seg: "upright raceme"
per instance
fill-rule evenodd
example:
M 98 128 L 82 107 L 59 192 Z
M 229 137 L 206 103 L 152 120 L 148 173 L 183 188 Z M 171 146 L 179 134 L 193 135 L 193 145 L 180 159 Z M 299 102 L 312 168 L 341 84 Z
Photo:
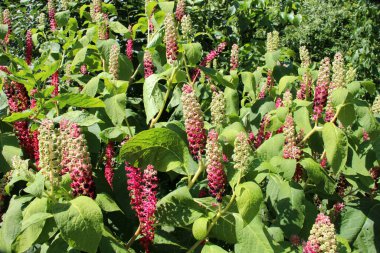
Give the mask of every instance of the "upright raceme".
M 180 22 L 184 16 L 185 15 L 185 11 L 186 5 L 185 0 L 178 0 L 178 1 L 175 13 L 176 17 L 176 19 Z
M 115 80 L 118 80 L 119 78 L 119 60 L 118 60 L 120 52 L 120 48 L 118 44 L 113 44 L 115 45 L 112 45 L 109 58 L 109 71 L 112 75 Z
M 330 222 L 330 218 L 322 213 L 320 213 L 317 217 L 315 222 L 310 232 L 310 235 L 306 244 L 303 249 L 303 253 L 335 253 L 337 249 L 336 240 L 335 230 L 334 225 Z
M 376 114 L 380 114 L 380 95 L 377 95 L 373 103 L 371 108 L 372 112 Z
M 32 60 L 33 43 L 32 40 L 32 34 L 31 30 L 28 30 L 26 36 L 26 42 L 25 57 L 27 64 L 30 65 Z
M 57 96 L 59 93 L 59 72 L 57 71 L 52 75 L 51 80 L 51 85 L 54 86 L 54 89 L 52 93 L 52 96 Z
M 111 188 L 113 188 L 113 181 L 114 171 L 113 166 L 114 168 L 114 162 L 113 160 L 115 152 L 114 149 L 114 144 L 113 142 L 109 142 L 106 147 L 105 154 L 105 165 L 104 174 L 107 181 Z
M 45 13 L 40 13 L 39 17 L 38 18 L 39 26 L 44 27 L 45 27 L 46 23 L 46 17 Z
M 177 34 L 175 26 L 174 19 L 172 14 L 167 14 L 165 20 L 164 25 L 165 23 L 165 34 L 164 41 L 166 45 L 166 54 L 167 62 L 171 64 L 177 59 L 177 52 L 178 48 L 177 43 Z
M 283 150 L 283 157 L 287 159 L 294 159 L 299 160 L 301 155 L 301 151 L 300 149 L 296 144 L 296 139 L 295 135 L 294 122 L 293 118 L 291 114 L 290 114 L 286 117 L 284 126 L 283 131 L 285 138 L 285 142 Z
M 190 15 L 184 15 L 181 20 L 181 24 L 182 32 L 183 36 L 187 39 L 191 39 L 193 35 L 193 31 L 192 22 Z
M 288 88 L 288 91 L 287 89 L 283 95 L 283 105 L 286 107 L 291 107 L 293 99 L 292 94 Z
M 271 52 L 276 51 L 279 47 L 279 41 L 280 43 L 279 37 L 279 33 L 276 31 L 272 31 L 274 32 L 269 32 L 267 35 L 267 52 Z
M 212 99 L 210 107 L 211 109 L 211 121 L 214 126 L 217 127 L 217 128 L 222 126 L 224 122 L 225 118 L 225 100 L 223 92 L 221 91 L 214 90 L 212 95 Z
M 273 71 L 269 70 L 267 72 L 267 78 L 266 82 L 261 88 L 259 94 L 259 99 L 261 99 L 265 98 L 267 92 L 272 88 L 273 84 L 272 72 Z
M 154 69 L 153 60 L 150 52 L 149 51 L 145 51 L 144 54 L 144 62 L 143 60 L 144 66 L 144 77 L 146 78 L 154 74 Z
M 311 74 L 308 68 L 310 67 L 311 61 L 309 53 L 305 46 L 301 46 L 300 49 L 301 67 L 306 69 L 304 74 L 303 74 L 301 83 L 300 88 L 297 92 L 297 98 L 300 99 L 307 99 L 310 95 L 311 91 L 312 79 Z
M 200 104 L 197 100 L 196 96 L 192 87 L 186 84 L 182 89 L 182 96 L 181 98 L 183 106 L 183 115 L 184 117 L 187 136 L 189 142 L 190 150 L 195 160 L 201 157 L 199 156 L 204 153 L 204 149 L 206 142 L 206 132 L 204 128 L 204 124 L 203 115 Z
M 56 10 L 55 9 L 55 0 L 48 0 L 48 11 L 50 26 L 51 30 L 54 31 L 57 29 L 57 25 L 55 17 Z
M 222 198 L 225 188 L 226 180 L 226 176 L 223 167 L 222 161 L 223 155 L 218 143 L 218 133 L 214 130 L 210 130 L 208 137 L 206 148 L 207 152 L 206 151 L 207 159 L 207 173 L 208 185 L 210 190 L 210 194 L 215 197 L 218 202 L 222 202 Z
M 132 61 L 133 57 L 133 44 L 132 31 L 132 27 L 131 24 L 128 28 L 129 31 L 131 35 L 130 35 L 131 37 L 127 40 L 126 47 L 126 54 L 129 60 Z
M 326 122 L 330 122 L 333 118 L 335 114 L 335 111 L 332 102 L 332 94 L 335 89 L 342 87 L 344 87 L 345 83 L 345 79 L 344 60 L 342 54 L 338 52 L 338 53 L 335 54 L 334 59 L 332 66 L 333 73 L 331 82 L 329 86 L 328 93 L 326 109 L 325 116 L 325 120 Z
M 233 70 L 234 70 L 238 68 L 239 64 L 239 48 L 237 44 L 233 44 L 231 51 L 230 66 L 232 71 Z
M 322 116 L 323 109 L 325 105 L 327 100 L 328 90 L 330 79 L 329 80 L 330 70 L 330 59 L 326 57 L 322 60 L 318 76 L 317 85 L 315 89 L 314 100 L 314 109 L 313 120 L 316 121 Z
M 108 28 L 109 22 L 108 15 L 104 13 L 99 12 L 95 12 L 95 19 L 98 25 L 98 34 L 99 40 L 108 40 L 109 38 L 109 33 Z
M 349 68 L 346 72 L 345 79 L 345 83 L 348 84 L 356 80 L 356 69 L 352 68 L 354 67 L 349 67 Z
M 149 252 L 149 245 L 153 243 L 154 237 L 154 232 L 155 228 L 154 225 L 156 221 L 155 216 L 157 201 L 156 197 L 158 184 L 157 172 L 152 165 L 148 165 L 142 174 L 142 171 L 138 168 L 134 167 L 126 163 L 125 167 L 127 178 L 127 187 L 130 193 L 131 205 L 133 210 L 135 210 L 140 223 L 141 233 L 142 237 L 141 242 L 146 252 Z
M 243 172 L 247 170 L 249 165 L 249 157 L 251 148 L 249 144 L 249 141 L 245 133 L 241 132 L 242 133 L 239 133 L 234 143 L 234 157 L 233 155 L 234 167 L 235 169 L 243 171 Z
M 9 39 L 10 35 L 12 32 L 12 24 L 10 16 L 10 11 L 7 9 L 6 8 L 3 12 L 3 21 L 2 19 L 3 24 L 9 25 L 8 26 L 8 30 L 5 36 L 4 40 L 5 44 L 7 44 L 9 43 Z

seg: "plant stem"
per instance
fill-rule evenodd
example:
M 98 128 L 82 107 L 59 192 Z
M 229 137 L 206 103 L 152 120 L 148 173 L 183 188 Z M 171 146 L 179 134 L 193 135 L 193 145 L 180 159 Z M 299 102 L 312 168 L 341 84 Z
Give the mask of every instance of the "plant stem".
M 192 187 L 195 183 L 198 178 L 202 173 L 204 169 L 203 162 L 202 163 L 202 158 L 200 158 L 199 161 L 198 169 L 196 173 L 192 179 L 190 181 L 188 185 L 189 190 L 191 187 L 192 189 Z
M 307 134 L 299 144 L 303 144 L 305 142 L 316 132 L 321 130 L 322 129 L 324 128 L 322 127 L 318 127 L 316 124 L 313 129 Z
M 140 224 L 136 231 L 134 235 L 131 238 L 126 245 L 126 249 L 128 250 L 136 239 L 141 232 L 141 226 Z

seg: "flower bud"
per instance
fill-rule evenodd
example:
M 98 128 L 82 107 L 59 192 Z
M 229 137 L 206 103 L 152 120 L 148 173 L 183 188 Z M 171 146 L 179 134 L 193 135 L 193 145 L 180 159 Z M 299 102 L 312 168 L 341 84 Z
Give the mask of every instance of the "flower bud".
M 243 172 L 247 170 L 249 165 L 249 158 L 251 147 L 250 149 L 249 141 L 245 133 L 241 132 L 242 133 L 239 133 L 234 143 L 234 153 L 233 160 L 235 164 L 234 163 L 234 168 Z
M 329 80 L 330 70 L 330 62 L 329 58 L 326 57 L 321 63 L 318 76 L 317 85 L 315 89 L 314 99 L 313 104 L 314 102 L 314 108 L 313 120 L 316 121 L 322 116 L 322 112 L 327 100 L 329 83 L 330 79 Z
M 212 95 L 211 108 L 211 120 L 213 125 L 217 127 L 221 127 L 223 125 L 225 118 L 225 100 L 224 95 L 222 91 L 214 91 Z
M 115 80 L 118 80 L 119 76 L 119 60 L 118 60 L 120 52 L 120 48 L 118 44 L 113 44 L 115 45 L 112 45 L 109 58 L 109 71 L 112 75 Z
M 29 66 L 31 64 L 32 58 L 33 45 L 32 38 L 32 34 L 31 30 L 28 30 L 26 36 L 26 49 L 25 54 L 26 62 Z
M 238 68 L 239 64 L 239 48 L 237 44 L 233 44 L 231 52 L 231 56 L 230 63 L 231 70 L 234 70 Z
M 55 12 L 56 14 L 55 5 L 55 0 L 48 0 L 48 11 L 50 26 L 51 30 L 54 31 L 57 29 L 57 24 L 55 18 Z
M 178 0 L 177 6 L 176 9 L 175 14 L 177 21 L 181 21 L 185 14 L 185 10 L 186 6 L 185 0 Z
M 374 114 L 380 114 L 380 95 L 377 95 L 372 105 L 371 109 Z
M 150 52 L 149 51 L 145 51 L 144 54 L 144 72 L 144 77 L 147 78 L 151 75 L 154 74 L 154 69 L 153 60 Z
M 175 25 L 173 16 L 171 14 L 167 14 L 165 20 L 164 25 L 165 23 L 165 34 L 164 41 L 166 45 L 166 55 L 167 61 L 170 65 L 171 64 L 177 59 L 177 52 L 178 48 L 177 43 L 177 38 Z
M 279 33 L 276 31 L 272 31 L 274 32 L 269 32 L 267 35 L 267 52 L 272 52 L 278 50 L 279 46 Z
M 182 32 L 183 36 L 187 39 L 191 39 L 193 35 L 194 31 L 193 30 L 192 21 L 190 15 L 184 15 L 181 20 L 181 24 Z

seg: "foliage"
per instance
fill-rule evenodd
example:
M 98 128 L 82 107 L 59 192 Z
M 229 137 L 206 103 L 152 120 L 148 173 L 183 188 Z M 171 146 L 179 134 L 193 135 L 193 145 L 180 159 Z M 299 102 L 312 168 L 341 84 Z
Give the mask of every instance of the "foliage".
M 366 100 L 376 93 L 375 83 L 347 75 L 348 66 L 338 52 L 332 60 L 313 57 L 317 62 L 308 62 L 307 50 L 303 49 L 302 62 L 297 62 L 294 51 L 284 47 L 281 36 L 272 28 L 301 23 L 299 2 L 233 1 L 188 1 L 185 9 L 177 8 L 179 3 L 171 1 L 118 1 L 108 2 L 50 1 L 47 6 L 36 3 L 35 9 L 23 1 L 17 6 L 26 6 L 17 12 L 15 6 L 7 2 L 15 29 L 4 23 L 1 31 L 0 68 L 0 156 L 2 179 L 0 183 L 0 252 L 157 252 L 301 252 L 308 247 L 327 247 L 340 252 L 375 252 L 380 250 L 379 217 L 380 198 L 378 188 L 380 151 L 379 98 L 372 107 Z M 193 20 L 193 28 L 181 26 L 181 21 L 174 19 L 187 13 Z M 26 28 L 31 30 L 33 44 L 26 43 Z M 39 12 L 46 13 L 46 23 L 38 23 Z M 24 60 L 28 51 L 32 50 L 32 64 Z M 21 20 L 20 13 L 28 13 L 27 22 Z M 328 242 L 323 238 L 324 231 L 328 232 Z

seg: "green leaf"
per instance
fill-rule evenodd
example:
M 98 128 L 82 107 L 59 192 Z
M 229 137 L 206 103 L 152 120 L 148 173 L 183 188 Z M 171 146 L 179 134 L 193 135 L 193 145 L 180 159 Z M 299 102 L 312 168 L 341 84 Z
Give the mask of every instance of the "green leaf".
M 99 249 L 101 253 L 106 253 L 110 252 L 117 253 L 130 253 L 135 252 L 131 249 L 127 250 L 125 247 L 124 243 L 120 241 L 112 235 L 112 234 L 106 227 L 103 231 L 102 236 L 101 243 L 100 241 Z
M 338 88 L 334 90 L 333 91 L 331 95 L 332 103 L 334 107 L 336 107 L 340 105 L 343 105 L 346 101 L 349 94 L 348 90 L 344 88 Z
M 187 146 L 177 133 L 169 129 L 163 128 L 156 128 L 140 132 L 123 145 L 120 151 L 120 157 L 132 164 L 142 168 L 146 167 L 149 164 L 153 164 L 156 170 L 165 172 L 177 169 L 181 169 L 189 174 L 189 169 L 194 162 L 188 150 Z
M 286 159 L 282 157 L 278 156 L 275 156 L 271 158 L 270 163 L 273 167 L 274 168 L 270 171 L 273 173 L 275 173 L 281 175 L 284 179 L 289 180 L 291 180 L 293 177 L 296 169 L 296 165 L 297 161 L 294 159 Z
M 356 113 L 354 105 L 350 103 L 351 104 L 346 104 L 344 105 L 340 108 L 338 116 L 338 120 L 346 127 L 350 126 L 356 119 Z
M 301 161 L 301 163 L 302 167 L 306 170 L 307 174 L 309 180 L 316 184 L 317 189 L 323 189 L 326 193 L 331 194 L 333 194 L 335 190 L 335 183 L 333 179 L 329 176 L 325 169 L 322 168 L 319 163 L 315 162 L 312 158 L 306 158 Z
M 98 193 L 96 197 L 96 201 L 101 209 L 105 211 L 106 212 L 114 212 L 118 211 L 122 212 L 122 211 L 113 199 L 106 193 Z
M 76 53 L 74 58 L 71 64 L 72 66 L 73 69 L 74 67 L 75 66 L 81 64 L 84 62 L 86 57 L 87 51 L 87 49 L 89 48 L 85 47 L 81 49 Z
M 19 145 L 18 140 L 14 134 L 4 133 L 0 133 L 0 152 L 1 150 L 0 158 L 0 162 L 2 165 L 0 168 L 1 171 L 6 172 L 7 170 L 10 166 L 8 165 L 12 164 L 12 158 L 15 156 L 21 156 L 22 154 L 22 150 L 21 150 Z
M 40 198 L 36 198 L 24 209 L 23 214 L 22 231 L 16 239 L 12 245 L 12 249 L 16 252 L 23 252 L 30 248 L 35 242 L 38 238 L 42 231 L 46 220 L 49 217 L 46 217 L 47 203 L 47 198 L 38 199 Z M 29 219 L 35 219 L 36 215 L 37 215 L 39 219 L 33 221 L 35 222 L 28 221 Z M 40 219 L 42 215 L 45 219 Z
M 96 252 L 102 236 L 103 226 L 103 216 L 101 210 L 94 200 L 88 197 L 80 196 L 67 203 L 58 203 L 53 206 L 53 210 L 54 218 L 60 230 L 62 238 L 72 247 L 79 250 L 94 253 Z
M 194 201 L 191 195 L 187 186 L 183 186 L 173 191 L 158 201 L 157 206 L 157 216 L 158 220 L 161 225 L 166 225 L 178 227 L 185 227 L 191 224 L 200 217 L 204 214 L 202 209 L 199 204 Z
M 105 141 L 112 140 L 121 140 L 128 134 L 130 134 L 129 131 L 128 127 L 118 126 L 119 127 L 114 127 L 108 128 L 104 130 L 100 133 L 100 138 Z
M 266 65 L 269 69 L 273 69 L 277 64 L 280 58 L 280 50 L 272 52 L 265 53 L 265 59 Z
M 157 4 L 159 4 L 160 9 L 164 11 L 166 13 L 173 13 L 174 7 L 175 2 L 163 1 L 161 1 Z
M 22 222 L 22 226 L 21 231 L 23 231 L 33 225 L 45 220 L 49 218 L 51 218 L 54 216 L 50 213 L 38 212 L 31 215 L 31 216 L 27 218 L 25 216 Z
M 11 252 L 11 246 L 14 241 L 20 232 L 21 230 L 21 224 L 23 216 L 22 213 L 22 208 L 26 202 L 30 201 L 33 197 L 20 197 L 14 195 L 10 201 L 8 209 L 6 213 L 3 217 L 3 220 L 1 229 L 1 233 L 2 240 L 5 244 L 0 246 L 0 249 L 3 252 Z M 2 249 L 1 247 L 6 247 Z
M 24 189 L 25 192 L 32 194 L 32 195 L 40 198 L 41 197 L 44 190 L 45 178 L 44 174 L 43 176 L 40 172 L 36 174 L 36 176 L 34 182 Z
M 297 80 L 298 80 L 298 77 L 296 76 L 284 76 L 279 80 L 278 90 L 277 94 L 281 94 L 286 90 L 291 88 L 290 84 L 291 84 Z
M 10 115 L 11 116 L 6 117 L 3 119 L 1 119 L 5 122 L 11 123 L 16 121 L 24 119 L 28 119 L 34 112 L 35 111 L 29 110 L 21 112 L 15 112 Z
M 342 130 L 338 128 L 332 123 L 326 123 L 323 128 L 322 135 L 323 140 L 327 159 L 333 170 L 335 174 L 342 168 L 343 168 L 346 163 L 348 150 L 348 143 L 347 138 Z
M 105 109 L 107 114 L 113 123 L 114 125 L 121 126 L 124 121 L 126 117 L 126 95 L 124 94 L 118 94 L 106 99 L 104 102 L 105 106 Z
M 67 105 L 84 108 L 94 108 L 105 107 L 105 105 L 101 99 L 97 98 L 93 98 L 88 96 L 84 94 L 77 94 L 71 93 L 67 94 L 61 94 L 51 99 L 51 101 L 58 101 L 62 104 L 59 105 L 62 107 L 67 104 Z
M 129 32 L 128 28 L 121 24 L 120 22 L 116 21 L 113 21 L 109 22 L 109 27 L 113 32 L 123 35 Z
M 202 249 L 201 253 L 227 253 L 227 251 L 226 251 L 220 247 L 209 242 L 207 242 Z
M 230 82 L 223 77 L 222 74 L 213 69 L 204 67 L 203 66 L 199 66 L 200 69 L 208 76 L 217 83 L 222 85 L 226 87 L 228 87 L 232 89 L 236 89 L 237 87 L 236 85 Z
M 220 138 L 225 141 L 232 145 L 234 145 L 234 142 L 238 134 L 242 132 L 246 132 L 244 126 L 239 122 L 234 122 L 223 129 L 222 133 L 220 134 Z
M 310 117 L 309 112 L 306 107 L 301 107 L 301 108 L 294 112 L 294 121 L 297 129 L 301 130 L 301 129 L 306 133 L 310 132 L 312 129 L 310 122 Z
M 190 65 L 194 65 L 198 63 L 200 60 L 202 56 L 202 45 L 199 43 L 188 43 L 190 44 L 185 44 L 183 45 L 185 52 L 186 57 L 189 61 Z
M 143 88 L 143 99 L 146 116 L 146 123 L 149 123 L 152 118 L 157 114 L 162 107 L 164 103 L 164 92 L 162 92 L 159 86 L 158 82 L 163 79 L 160 75 L 154 74 L 145 79 L 145 80 Z
M 3 40 L 8 32 L 8 25 L 6 24 L 0 24 L 0 40 Z
M 239 184 L 236 189 L 236 200 L 238 209 L 240 214 L 245 222 L 250 223 L 257 214 L 260 208 L 260 204 L 262 203 L 263 199 L 263 195 L 260 187 L 256 183 L 252 182 L 244 182 L 246 183 Z
M 282 156 L 282 150 L 284 142 L 284 135 L 282 134 L 277 134 L 264 142 L 256 151 L 257 154 L 260 159 L 265 160 L 269 160 L 271 157 L 276 156 Z
M 238 239 L 238 243 L 234 246 L 235 253 L 250 253 L 254 252 L 267 253 L 275 253 L 274 249 L 270 242 L 271 237 L 269 241 L 269 235 L 261 221 L 258 216 L 246 226 L 240 231 L 239 231 L 237 235 Z M 276 251 L 279 252 L 281 251 Z
M 65 11 L 58 12 L 55 14 L 55 18 L 58 25 L 58 26 L 62 27 L 66 25 L 67 25 L 68 21 L 70 17 L 70 11 L 69 10 Z
M 256 96 L 256 81 L 253 73 L 249 72 L 241 72 L 241 78 L 242 82 L 244 85 L 244 93 L 248 92 L 248 93 L 251 98 L 255 98 Z
M 100 80 L 99 77 L 94 77 L 86 84 L 81 92 L 83 94 L 85 94 L 91 97 L 95 97 L 95 96 L 97 93 L 99 85 Z
M 236 89 L 232 89 L 228 87 L 226 87 L 224 91 L 225 103 L 226 101 L 226 107 L 225 112 L 227 116 L 238 116 L 239 114 L 239 95 Z
M 85 111 L 72 111 L 65 113 L 58 117 L 53 120 L 56 122 L 58 122 L 63 118 L 67 119 L 79 125 L 79 126 L 83 126 L 87 127 L 98 123 L 103 123 L 103 121 L 96 117 L 96 116 Z
M 209 219 L 204 217 L 199 217 L 201 218 L 196 219 L 194 223 L 193 222 L 192 231 L 193 235 L 196 240 L 203 240 L 209 234 L 207 233 L 208 227 Z

